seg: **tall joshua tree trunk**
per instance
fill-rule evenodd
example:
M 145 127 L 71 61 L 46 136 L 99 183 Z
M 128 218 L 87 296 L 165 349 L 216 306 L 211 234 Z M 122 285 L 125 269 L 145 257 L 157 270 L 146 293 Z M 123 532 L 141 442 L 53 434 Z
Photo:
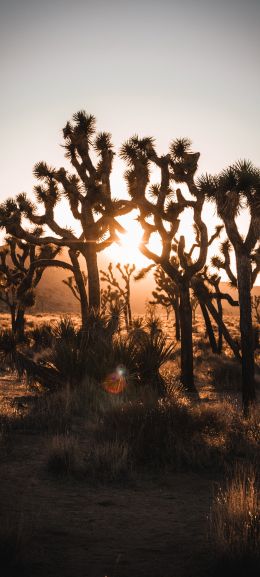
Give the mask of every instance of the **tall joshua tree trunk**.
M 89 309 L 93 308 L 99 310 L 100 306 L 100 284 L 98 267 L 97 260 L 97 254 L 96 249 L 95 242 L 91 243 L 91 241 L 87 246 L 85 252 L 85 258 L 87 267 L 88 277 L 89 301 Z
M 187 281 L 183 281 L 180 287 L 180 314 L 181 336 L 181 382 L 186 389 L 191 392 L 195 392 L 193 369 L 193 350 L 192 327 L 192 309 L 190 301 L 189 284 Z
M 176 301 L 172 306 L 174 311 L 175 319 L 175 336 L 177 341 L 180 341 L 181 336 L 180 331 L 180 311 L 179 302 L 177 299 Z
M 12 333 L 15 334 L 15 330 L 16 316 L 16 304 L 15 306 L 14 304 L 9 306 L 11 315 L 11 321 Z
M 251 305 L 251 263 L 248 255 L 241 251 L 236 250 L 237 279 L 240 308 L 240 325 L 241 339 L 242 361 L 242 395 L 243 405 L 245 413 L 248 413 L 250 404 L 254 403 L 255 399 L 254 363 L 254 344 L 252 320 Z
M 23 340 L 24 336 L 25 320 L 25 312 L 24 308 L 18 307 L 16 315 L 15 326 L 15 333 L 17 336 L 19 340 Z
M 69 254 L 73 267 L 73 272 L 78 290 L 80 300 L 82 327 L 84 327 L 87 321 L 89 307 L 88 305 L 88 301 L 85 283 L 81 272 L 77 256 L 75 252 L 70 248 Z
M 220 326 L 218 326 L 218 340 L 217 349 L 217 353 L 220 354 L 222 353 L 223 343 L 223 332 Z M 222 305 L 221 300 L 218 299 L 217 305 L 220 318 L 223 319 L 223 309 Z
M 216 341 L 213 329 L 211 322 L 206 305 L 201 300 L 200 302 L 200 306 L 204 320 L 208 337 L 210 343 L 211 349 L 213 353 L 217 353 L 218 350 Z

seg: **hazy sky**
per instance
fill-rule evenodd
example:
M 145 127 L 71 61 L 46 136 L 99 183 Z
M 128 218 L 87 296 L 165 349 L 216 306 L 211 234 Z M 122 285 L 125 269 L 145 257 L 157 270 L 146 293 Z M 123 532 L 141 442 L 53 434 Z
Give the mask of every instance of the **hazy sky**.
M 63 164 L 63 157 L 61 129 L 74 112 L 83 108 L 97 116 L 99 129 L 111 131 L 116 148 L 134 132 L 155 135 L 160 152 L 165 152 L 171 139 L 178 136 L 189 136 L 194 141 L 194 149 L 201 151 L 200 171 L 216 171 L 239 158 L 246 157 L 259 164 L 259 123 L 260 0 L 120 0 L 1 0 L 0 30 L 1 80 L 1 110 L 0 199 L 24 190 L 32 190 L 32 166 L 36 161 L 44 159 L 55 164 Z M 119 163 L 114 178 L 117 196 L 121 186 Z

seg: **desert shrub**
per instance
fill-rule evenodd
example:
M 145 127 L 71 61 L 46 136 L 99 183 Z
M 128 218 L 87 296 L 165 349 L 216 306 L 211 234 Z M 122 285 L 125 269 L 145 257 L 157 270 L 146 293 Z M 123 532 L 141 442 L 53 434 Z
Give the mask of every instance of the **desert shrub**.
M 85 423 L 91 416 L 102 413 L 108 403 L 108 395 L 100 385 L 86 378 L 82 383 L 80 387 L 76 388 L 67 385 L 52 392 L 44 392 L 37 395 L 28 408 L 23 414 L 18 414 L 16 419 L 13 422 L 13 428 L 19 428 L 24 430 L 39 431 L 45 431 L 51 433 L 58 433 L 62 434 L 71 430 L 73 423 L 77 417 L 81 417 Z
M 34 345 L 33 346 L 34 350 L 37 351 L 41 350 L 43 348 L 49 348 L 52 346 L 53 340 L 53 332 L 52 327 L 49 323 L 45 323 L 40 326 L 36 326 L 31 332 L 30 330 L 29 336 L 33 341 Z
M 114 336 L 118 323 L 118 315 L 112 311 L 110 317 L 103 317 L 92 310 L 83 329 L 77 330 L 69 318 L 62 319 L 52 330 L 52 349 L 44 349 L 42 354 L 34 358 L 30 358 L 20 354 L 23 369 L 31 380 L 37 380 L 51 389 L 68 385 L 77 389 L 88 378 L 94 380 L 98 383 L 102 383 L 109 375 L 114 373 L 118 367 L 122 368 L 128 391 L 130 384 L 136 385 L 136 391 L 140 385 L 149 387 L 157 392 L 157 396 L 165 395 L 165 384 L 159 370 L 163 363 L 170 359 L 173 351 L 173 345 L 168 345 L 166 337 L 152 325 L 148 332 L 140 328 L 123 337 Z M 46 334 L 39 332 L 37 338 L 45 338 Z
M 79 474 L 82 470 L 83 458 L 77 438 L 70 434 L 59 434 L 51 438 L 48 443 L 47 452 L 47 467 L 49 472 L 57 476 L 65 476 Z
M 260 501 L 255 472 L 252 468 L 246 468 L 241 466 L 236 468 L 234 474 L 226 483 L 226 485 L 218 490 L 214 498 L 210 516 L 210 533 L 214 548 L 218 567 L 225 568 L 225 574 L 238 577 L 246 574 L 251 575 L 257 575 L 260 568 Z
M 139 401 L 113 408 L 104 415 L 103 422 L 103 429 L 99 432 L 103 438 L 112 441 L 119 439 L 128 444 L 131 457 L 136 465 L 145 466 L 156 468 L 166 466 L 178 467 L 181 462 L 186 460 L 188 447 L 190 446 L 192 430 L 194 432 L 196 425 L 186 400 L 178 398 L 176 402 L 160 400 L 147 405 Z
M 170 469 L 215 470 L 219 472 L 239 457 L 244 460 L 248 459 L 257 462 L 260 439 L 259 414 L 247 420 L 243 419 L 242 413 L 238 412 L 236 406 L 227 401 L 209 404 L 199 404 L 186 398 L 177 386 L 170 398 L 157 400 L 153 399 L 149 402 L 134 401 L 115 406 L 104 413 L 99 434 L 100 438 L 112 441 L 120 439 L 128 444 L 131 457 L 136 466 L 146 467 L 156 469 L 165 467 Z
M 132 466 L 130 457 L 128 444 L 124 441 L 115 440 L 109 441 L 105 441 L 96 443 L 91 451 L 86 455 L 85 470 L 85 474 L 86 480 L 94 483 L 101 482 L 118 482 L 130 480 L 132 475 Z
M 174 344 L 167 344 L 167 337 L 158 329 L 156 321 L 150 321 L 148 332 L 142 329 L 137 329 L 131 333 L 129 341 L 131 350 L 135 351 L 135 356 L 136 370 L 139 376 L 140 386 L 145 386 L 155 391 L 158 397 L 165 396 L 167 387 L 164 379 L 160 372 L 162 365 L 172 358 L 174 348 Z

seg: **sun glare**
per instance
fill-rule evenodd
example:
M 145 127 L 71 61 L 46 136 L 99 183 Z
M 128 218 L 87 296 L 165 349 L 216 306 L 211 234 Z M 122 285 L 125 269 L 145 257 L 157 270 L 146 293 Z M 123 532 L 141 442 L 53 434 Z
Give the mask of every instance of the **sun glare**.
M 142 238 L 143 232 L 141 226 L 135 218 L 130 214 L 121 218 L 120 221 L 126 232 L 123 234 L 118 234 L 119 239 L 120 239 L 118 243 L 114 243 L 106 250 L 106 254 L 110 260 L 115 262 L 135 264 L 137 268 L 147 267 L 151 262 L 141 252 L 139 248 Z M 161 243 L 158 235 L 152 235 L 149 245 L 150 249 L 160 255 L 161 247 Z

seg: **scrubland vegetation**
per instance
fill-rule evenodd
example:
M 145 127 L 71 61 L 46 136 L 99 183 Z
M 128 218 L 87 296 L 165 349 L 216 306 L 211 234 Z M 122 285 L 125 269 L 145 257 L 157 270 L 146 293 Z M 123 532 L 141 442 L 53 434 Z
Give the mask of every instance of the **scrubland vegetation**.
M 34 439 L 41 454 L 37 467 L 39 477 L 45 476 L 48 483 L 74 488 L 75 494 L 79 490 L 104 492 L 145 490 L 142 486 L 151 476 L 155 484 L 174 483 L 175 476 L 187 478 L 196 475 L 208 481 L 210 500 L 204 522 L 206 527 L 208 553 L 204 568 L 199 565 L 198 570 L 213 575 L 228 568 L 229 574 L 240 575 L 249 568 L 252 575 L 257 574 L 259 567 L 259 537 L 260 527 L 258 482 L 260 433 L 259 422 L 259 410 L 257 405 L 246 418 L 241 410 L 240 392 L 241 386 L 241 369 L 237 360 L 232 360 L 226 348 L 221 356 L 209 352 L 209 346 L 202 347 L 202 319 L 198 317 L 198 329 L 195 335 L 195 359 L 196 383 L 198 395 L 187 393 L 179 381 L 179 345 L 170 346 L 162 331 L 159 319 L 151 310 L 143 321 L 138 320 L 129 333 L 118 333 L 115 323 L 111 329 L 111 317 L 91 316 L 89 321 L 92 325 L 89 346 L 82 344 L 81 330 L 69 317 L 45 323 L 35 318 L 35 327 L 28 328 L 25 341 L 19 344 L 9 331 L 1 332 L 1 366 L 3 373 L 10 378 L 14 375 L 16 389 L 3 399 L 8 391 L 8 385 L 2 385 L 0 453 L 2 464 L 6 467 L 16 455 L 16 439 Z M 28 519 L 23 517 L 28 514 L 9 505 L 9 509 L 1 514 L 1 555 L 8 574 L 18 575 L 22 571 L 28 571 L 32 559 L 29 553 Z M 148 367 L 152 370 L 152 379 L 140 360 L 139 354 L 144 355 Z M 114 374 L 115 382 L 108 377 L 114 366 L 124 373 Z M 118 390 L 113 388 L 119 381 L 122 385 Z M 32 565 L 36 575 L 39 570 Z

